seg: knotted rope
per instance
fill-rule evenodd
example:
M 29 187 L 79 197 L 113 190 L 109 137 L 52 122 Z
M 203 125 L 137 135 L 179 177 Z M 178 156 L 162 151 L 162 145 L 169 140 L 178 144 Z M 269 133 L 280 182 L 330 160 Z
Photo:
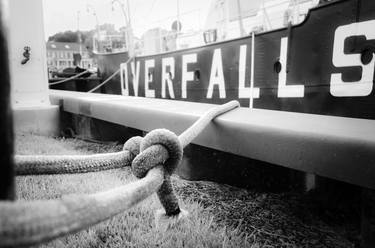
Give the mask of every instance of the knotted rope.
M 165 171 L 163 183 L 157 192 L 158 197 L 166 212 L 167 216 L 179 215 L 180 211 L 178 200 L 174 193 L 170 178 L 171 175 L 181 160 L 183 155 L 183 148 L 179 139 L 173 132 L 165 129 L 156 129 L 147 134 L 140 143 L 140 153 L 135 158 L 132 163 L 132 171 L 135 176 L 139 178 L 143 178 L 149 170 L 163 163 Z
M 105 159 L 112 158 L 114 166 L 128 166 L 132 160 L 132 170 L 134 175 L 141 179 L 135 182 L 107 191 L 94 194 L 68 196 L 52 200 L 18 201 L 17 202 L 5 201 L 0 202 L 0 246 L 16 246 L 37 244 L 46 241 L 80 230 L 109 218 L 128 209 L 146 198 L 156 191 L 168 217 L 180 214 L 180 210 L 177 198 L 173 192 L 170 176 L 182 158 L 183 147 L 190 143 L 209 122 L 218 115 L 239 106 L 238 101 L 233 101 L 226 104 L 216 107 L 205 114 L 191 127 L 178 137 L 173 133 L 165 129 L 158 129 L 152 131 L 144 137 L 133 137 L 124 144 L 124 152 L 76 157 L 69 156 L 64 158 L 64 166 L 54 165 L 53 161 L 61 161 L 55 156 L 38 156 L 18 157 L 18 161 L 23 163 L 17 165 L 17 172 L 26 174 L 51 173 L 70 173 L 102 170 L 115 167 L 105 165 Z M 30 165 L 38 159 L 48 161 L 43 163 L 41 170 Z M 115 155 L 124 156 L 118 160 L 114 159 Z M 92 161 L 96 161 L 94 166 L 88 166 Z M 78 161 L 79 167 L 74 163 Z

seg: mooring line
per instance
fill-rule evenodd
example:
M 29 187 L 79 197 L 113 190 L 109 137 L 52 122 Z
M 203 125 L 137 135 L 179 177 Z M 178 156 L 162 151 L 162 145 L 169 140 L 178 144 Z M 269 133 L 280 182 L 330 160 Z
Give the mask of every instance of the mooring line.
M 113 73 L 105 80 L 101 83 L 90 90 L 86 93 L 91 93 L 98 89 L 107 83 L 114 77 L 119 73 L 120 73 L 121 69 L 118 69 Z M 59 84 L 70 81 L 88 72 L 90 72 L 90 70 L 86 70 L 73 76 L 56 82 L 50 83 L 49 82 L 49 86 L 51 86 Z M 134 57 L 129 57 L 127 61 L 125 62 L 126 64 L 131 61 Z
M 115 76 L 119 73 L 120 73 L 121 69 L 121 68 L 117 70 L 110 76 L 104 81 L 100 84 L 95 87 L 87 92 L 87 93 L 91 93 L 98 89 L 107 83 Z M 127 61 L 124 63 L 126 64 L 130 62 L 134 57 L 129 57 Z
M 190 127 L 182 133 L 179 137 L 179 139 L 183 147 L 192 142 L 205 127 L 216 117 L 222 114 L 240 106 L 238 101 L 231 101 L 227 103 L 222 105 L 221 105 L 209 110 L 202 116 Z
M 115 76 L 120 72 L 120 69 L 119 69 L 116 71 L 104 81 L 98 85 L 96 86 L 92 89 L 87 92 L 87 93 L 91 93 L 98 89 L 107 83 Z
M 77 78 L 82 75 L 90 71 L 88 70 L 86 70 L 73 76 L 59 81 L 51 83 L 49 83 L 49 86 L 60 84 L 65 82 L 70 81 L 76 78 Z
M 131 162 L 131 157 L 128 151 L 122 151 L 120 152 L 90 155 L 15 155 L 15 169 L 16 175 L 26 175 L 49 174 L 58 174 L 81 173 L 92 172 L 111 169 L 120 168 L 130 164 Z
M 10 247 L 29 246 L 52 240 L 52 239 L 78 231 L 98 223 L 116 215 L 130 208 L 148 197 L 158 189 L 163 182 L 164 178 L 163 168 L 159 166 L 148 173 L 147 177 L 114 189 L 93 194 L 84 195 L 64 196 L 60 199 L 46 200 L 22 201 L 13 202 L 11 201 L 4 201 L 0 202 L 0 247 Z
M 83 229 L 107 219 L 128 209 L 156 192 L 167 216 L 175 218 L 181 214 L 177 198 L 173 191 L 170 177 L 177 165 L 181 161 L 183 148 L 197 136 L 212 119 L 219 115 L 239 106 L 238 101 L 233 101 L 226 104 L 213 108 L 202 116 L 189 128 L 178 137 L 172 132 L 165 129 L 153 130 L 144 137 L 134 137 L 128 140 L 123 147 L 126 152 L 125 157 L 119 160 L 124 166 L 132 164 L 133 174 L 142 179 L 135 182 L 107 191 L 86 195 L 63 196 L 61 199 L 25 201 L 0 201 L 0 247 L 34 245 Z M 55 157 L 49 157 L 49 162 L 42 165 L 41 173 L 65 170 L 69 173 L 75 173 L 72 171 L 80 171 L 80 165 L 75 169 L 63 169 L 59 166 L 51 165 L 53 161 L 62 161 Z M 61 167 L 68 167 L 79 161 L 80 163 L 86 159 L 90 161 L 106 157 L 105 153 L 96 155 L 76 156 L 70 163 Z M 22 163 L 32 163 L 39 159 L 44 159 L 49 156 L 26 156 Z M 118 153 L 110 153 L 107 158 L 112 158 Z M 94 166 L 98 171 L 101 166 Z M 36 166 L 31 171 L 35 174 Z M 104 166 L 104 170 L 112 166 Z M 124 155 L 120 151 L 119 156 Z M 83 171 L 87 170 L 85 165 Z

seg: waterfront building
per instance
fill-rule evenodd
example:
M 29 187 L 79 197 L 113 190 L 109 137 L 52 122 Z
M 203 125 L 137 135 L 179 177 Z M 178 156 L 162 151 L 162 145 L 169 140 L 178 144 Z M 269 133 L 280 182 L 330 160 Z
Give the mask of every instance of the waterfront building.
M 93 58 L 90 57 L 90 54 L 86 47 L 79 43 L 57 42 L 51 41 L 46 43 L 47 55 L 47 64 L 49 71 L 61 70 L 68 67 L 74 67 L 77 65 L 83 68 L 89 68 L 93 67 L 93 62 L 94 64 Z

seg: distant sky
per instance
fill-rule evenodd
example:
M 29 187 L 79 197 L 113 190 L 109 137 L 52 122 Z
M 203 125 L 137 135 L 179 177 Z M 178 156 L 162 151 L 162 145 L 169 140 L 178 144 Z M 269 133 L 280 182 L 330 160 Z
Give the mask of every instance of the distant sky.
M 78 29 L 78 14 L 79 16 L 79 30 L 88 30 L 95 29 L 96 23 L 95 17 L 93 13 L 97 15 L 99 24 L 108 23 L 113 23 L 117 29 L 126 24 L 123 16 L 119 2 L 126 3 L 126 0 L 119 0 L 114 3 L 112 11 L 112 0 L 43 0 L 45 31 L 46 38 L 58 32 L 69 30 L 74 31 Z M 159 26 L 170 30 L 172 22 L 176 20 L 177 12 L 177 0 L 129 0 L 131 20 L 134 34 L 139 38 L 146 30 Z M 180 18 L 182 25 L 182 31 L 190 29 L 198 30 L 203 28 L 211 0 L 179 0 Z

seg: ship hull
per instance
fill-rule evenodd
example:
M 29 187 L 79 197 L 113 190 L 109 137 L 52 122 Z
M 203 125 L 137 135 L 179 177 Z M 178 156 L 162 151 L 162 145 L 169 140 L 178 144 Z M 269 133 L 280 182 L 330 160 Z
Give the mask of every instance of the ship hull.
M 324 4 L 311 10 L 303 23 L 298 25 L 228 41 L 216 43 L 200 47 L 154 55 L 137 57 L 126 63 L 128 57 L 126 53 L 116 54 L 97 55 L 99 67 L 103 79 L 121 68 L 120 74 L 102 89 L 101 93 L 121 94 L 125 95 L 219 104 L 232 100 L 238 100 L 244 107 L 358 118 L 375 119 L 375 93 L 373 89 L 375 59 L 373 55 L 375 48 L 375 1 L 367 0 L 343 0 Z

